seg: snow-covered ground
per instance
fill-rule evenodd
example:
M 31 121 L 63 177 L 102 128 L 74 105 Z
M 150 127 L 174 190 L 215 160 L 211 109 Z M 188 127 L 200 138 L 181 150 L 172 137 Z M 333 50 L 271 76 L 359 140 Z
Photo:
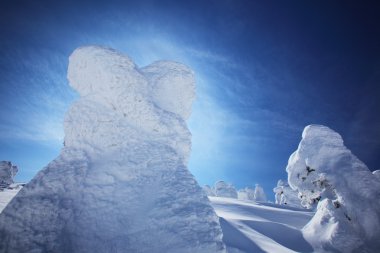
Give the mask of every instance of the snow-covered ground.
M 21 188 L 11 189 L 5 189 L 2 191 L 0 191 L 0 213 L 2 212 L 5 207 L 11 200 L 19 191 L 22 188 L 20 187 Z
M 209 197 L 214 208 L 220 220 L 223 231 L 223 239 L 227 247 L 229 253 L 274 252 L 278 253 L 297 252 L 312 252 L 312 248 L 302 236 L 301 229 L 311 218 L 315 213 L 302 209 L 281 206 L 269 203 L 261 203 L 221 197 Z M 17 193 L 19 189 L 11 190 L 7 189 L 0 193 L 0 212 Z
M 269 203 L 263 203 L 239 200 L 237 199 L 217 197 L 209 197 L 214 208 L 219 217 L 223 232 L 223 239 L 227 247 L 229 253 L 253 253 L 268 252 L 272 253 L 309 252 L 313 252 L 311 245 L 304 239 L 301 230 L 304 225 L 307 224 L 314 214 L 313 212 L 303 209 L 282 206 Z

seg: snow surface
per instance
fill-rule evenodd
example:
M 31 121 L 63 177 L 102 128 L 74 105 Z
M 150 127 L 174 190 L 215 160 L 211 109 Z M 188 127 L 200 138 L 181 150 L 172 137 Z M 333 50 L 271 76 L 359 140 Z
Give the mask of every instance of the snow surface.
M 223 231 L 223 239 L 227 247 L 229 253 L 259 253 L 263 252 L 276 253 L 313 252 L 311 245 L 304 239 L 301 229 L 310 220 L 314 213 L 303 209 L 293 208 L 267 203 L 260 203 L 249 201 L 245 201 L 229 198 L 213 197 L 209 197 L 214 208 L 220 219 Z
M 80 93 L 80 99 L 72 105 L 65 117 L 64 125 L 65 135 L 65 145 L 60 155 L 35 176 L 19 193 L 0 214 L 0 252 L 61 252 L 90 253 L 123 252 L 208 252 L 225 252 L 219 221 L 206 195 L 186 167 L 191 147 L 191 136 L 185 121 L 189 117 L 195 92 L 193 71 L 180 63 L 160 61 L 140 69 L 127 56 L 106 48 L 91 46 L 76 49 L 69 58 L 68 78 L 72 87 Z
M 12 189 L 5 189 L 1 191 L 0 192 L 0 213 L 2 212 L 7 205 L 16 195 L 21 189 L 23 187 L 16 187 Z
M 302 135 L 302 139 L 296 151 L 290 156 L 287 168 L 289 185 L 294 189 L 299 191 L 302 197 L 304 205 L 310 206 L 317 205 L 317 210 L 315 215 L 312 219 L 303 229 L 305 237 L 313 246 L 317 252 L 379 252 L 380 244 L 380 204 L 378 196 L 380 196 L 380 182 L 371 172 L 364 163 L 355 156 L 344 146 L 342 138 L 339 134 L 327 127 L 318 125 L 310 125 L 305 128 Z
M 229 253 L 253 253 L 267 252 L 272 253 L 305 252 L 312 252 L 312 248 L 302 236 L 301 228 L 310 220 L 314 213 L 303 209 L 294 208 L 266 203 L 261 203 L 250 201 L 244 201 L 235 199 L 218 197 L 210 197 L 211 202 L 220 218 L 223 231 L 223 240 L 226 244 Z M 0 191 L 0 202 L 6 203 L 4 196 Z M 12 190 L 7 192 L 10 196 L 18 191 Z

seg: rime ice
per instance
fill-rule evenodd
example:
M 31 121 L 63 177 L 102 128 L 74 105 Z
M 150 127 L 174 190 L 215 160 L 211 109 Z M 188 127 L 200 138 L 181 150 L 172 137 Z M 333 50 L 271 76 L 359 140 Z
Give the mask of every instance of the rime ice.
M 69 58 L 68 77 L 71 86 L 80 93 L 80 99 L 72 105 L 65 118 L 64 124 L 65 136 L 65 146 L 58 157 L 45 167 L 30 183 L 25 186 L 0 215 L 0 251 L 19 252 L 158 252 L 225 252 L 219 221 L 206 196 L 186 167 L 191 145 L 191 136 L 185 121 L 191 113 L 191 105 L 195 95 L 194 76 L 190 69 L 180 63 L 160 61 L 139 69 L 128 57 L 113 50 L 100 47 L 91 46 L 76 49 Z
M 377 252 L 380 247 L 380 203 L 376 196 L 380 196 L 380 182 L 369 170 L 366 165 L 355 156 L 344 146 L 342 138 L 339 134 L 325 126 L 311 125 L 305 128 L 302 135 L 302 139 L 297 150 L 290 156 L 287 168 L 289 185 L 294 189 L 298 190 L 302 198 L 303 206 L 316 206 L 316 213 L 309 223 L 303 228 L 304 236 L 313 246 L 317 252 Z

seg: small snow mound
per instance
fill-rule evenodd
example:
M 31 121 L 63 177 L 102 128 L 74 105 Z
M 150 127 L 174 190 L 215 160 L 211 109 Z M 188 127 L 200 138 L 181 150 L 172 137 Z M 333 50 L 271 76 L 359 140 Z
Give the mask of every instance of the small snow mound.
M 288 174 L 288 181 L 291 187 L 299 192 L 303 205 L 309 207 L 316 206 L 317 210 L 315 215 L 309 223 L 303 229 L 305 237 L 318 252 L 331 251 L 348 252 L 376 252 L 380 245 L 380 205 L 380 201 L 374 201 L 375 196 L 380 196 L 380 181 L 375 178 L 365 164 L 350 152 L 344 145 L 342 137 L 328 127 L 316 125 L 311 125 L 306 127 L 302 135 L 302 139 L 297 149 L 290 157 L 286 170 Z

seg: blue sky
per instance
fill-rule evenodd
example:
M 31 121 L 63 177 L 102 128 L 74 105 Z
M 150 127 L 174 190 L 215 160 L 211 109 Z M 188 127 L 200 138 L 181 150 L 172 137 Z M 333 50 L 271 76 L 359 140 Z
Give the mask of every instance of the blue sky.
M 112 47 L 129 55 L 140 67 L 160 59 L 181 61 L 195 70 L 197 82 L 197 97 L 189 123 L 193 136 L 193 149 L 189 167 L 201 184 L 211 184 L 221 178 L 239 187 L 261 183 L 269 196 L 278 179 L 286 177 L 285 169 L 288 157 L 296 149 L 304 126 L 311 124 L 324 124 L 339 132 L 350 149 L 373 170 L 380 168 L 380 27 L 379 6 L 363 2 L 335 1 L 97 1 L 0 1 L 0 159 L 12 161 L 21 168 L 17 180 L 28 181 L 39 170 L 58 155 L 63 141 L 62 116 L 78 95 L 67 85 L 66 74 L 68 56 L 78 45 L 97 44 Z

